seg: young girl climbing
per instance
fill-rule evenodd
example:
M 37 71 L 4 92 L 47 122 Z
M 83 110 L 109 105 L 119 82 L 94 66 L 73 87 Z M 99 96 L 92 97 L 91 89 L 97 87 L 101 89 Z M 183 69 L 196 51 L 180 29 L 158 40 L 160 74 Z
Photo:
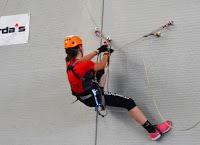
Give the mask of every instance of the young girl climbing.
M 64 37 L 64 47 L 67 55 L 66 60 L 67 75 L 71 88 L 72 94 L 77 97 L 78 100 L 84 104 L 90 107 L 95 107 L 97 104 L 97 100 L 101 103 L 101 95 L 105 96 L 104 97 L 105 105 L 109 106 L 120 107 L 127 109 L 131 117 L 137 121 L 148 133 L 150 139 L 155 140 L 160 139 L 161 135 L 169 131 L 171 127 L 172 122 L 168 120 L 156 125 L 152 125 L 147 119 L 143 113 L 138 107 L 132 98 L 128 98 L 124 96 L 109 92 L 105 92 L 101 89 L 94 83 L 95 74 L 100 71 L 104 70 L 108 62 L 110 55 L 109 51 L 112 53 L 114 50 L 108 50 L 107 45 L 103 45 L 96 50 L 84 56 L 84 51 L 82 41 L 80 37 L 73 35 Z M 103 53 L 103 57 L 100 61 L 96 63 L 90 60 L 97 55 Z M 96 95 L 94 94 L 93 89 L 96 89 Z M 95 97 L 97 95 L 97 99 Z

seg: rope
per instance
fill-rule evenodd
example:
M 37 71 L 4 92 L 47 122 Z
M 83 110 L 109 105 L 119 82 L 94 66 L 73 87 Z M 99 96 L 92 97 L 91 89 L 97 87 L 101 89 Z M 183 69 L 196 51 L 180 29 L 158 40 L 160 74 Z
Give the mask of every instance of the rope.
M 138 38 L 139 39 L 134 40 L 130 42 L 126 43 L 122 46 L 117 49 L 114 49 L 119 51 L 123 48 L 129 45 L 134 44 L 141 41 L 142 40 L 146 37 L 147 37 L 152 35 L 160 37 L 156 34 L 154 33 L 160 31 L 165 28 L 169 25 L 172 25 L 173 23 L 173 21 L 172 21 L 167 24 L 155 30 L 148 34 Z M 144 57 L 143 55 L 143 62 L 145 73 L 145 77 L 147 81 L 147 83 L 149 90 L 152 95 L 152 99 L 154 103 L 154 105 L 161 119 L 164 121 L 165 119 L 161 112 L 159 110 L 156 100 L 157 100 L 153 94 L 153 91 L 151 87 L 150 82 L 148 75 L 148 73 L 145 62 Z M 194 128 L 198 125 L 200 124 L 200 121 L 199 121 L 190 127 L 183 129 L 179 129 L 176 131 L 188 131 Z M 88 8 L 87 6 L 87 10 L 90 18 L 94 25 L 97 26 L 97 25 L 90 12 L 88 9 Z M 172 126 L 170 127 L 174 128 L 176 127 Z M 116 46 L 115 48 L 117 48 Z M 117 110 L 116 112 L 118 112 Z M 103 3 L 104 5 L 104 2 Z
M 122 46 L 117 49 L 118 51 L 125 47 L 129 45 L 134 44 L 142 40 L 143 39 L 145 38 L 143 37 L 139 37 L 139 38 L 130 42 L 126 43 Z
M 167 120 L 165 118 L 160 111 L 158 107 L 157 103 L 156 99 L 157 100 L 154 94 L 153 95 L 153 90 L 151 86 L 150 80 L 149 78 L 147 69 L 146 64 L 144 59 L 144 55 L 142 55 L 143 65 L 144 65 L 145 77 L 147 81 L 147 85 L 150 92 L 150 94 L 152 97 L 153 102 L 157 112 L 160 117 L 162 121 L 163 121 Z M 190 127 L 182 129 L 176 129 L 176 127 L 168 124 L 165 125 L 167 125 L 174 129 L 178 131 L 188 131 L 194 128 L 198 125 L 200 124 L 200 121 L 197 121 L 195 124 Z M 150 45 L 148 45 L 149 47 L 150 49 Z
M 96 110 L 96 114 L 95 127 L 95 145 L 97 145 L 97 143 L 98 137 L 97 139 L 98 135 L 98 112 Z
M 88 13 L 90 19 L 94 25 L 95 27 L 99 27 L 98 26 L 96 22 L 91 14 L 91 13 L 88 7 L 88 0 L 82 0 L 83 4 L 83 6 L 87 6 L 85 7 Z
M 1 18 L 1 17 L 8 3 L 8 0 L 5 0 L 0 13 L 0 20 Z
M 97 145 L 98 137 L 98 119 L 99 113 L 97 109 L 96 114 L 95 129 L 95 145 Z M 103 30 L 104 18 L 104 0 L 102 0 L 102 6 L 101 21 L 101 30 L 100 30 L 102 34 Z M 99 56 L 101 60 L 101 56 L 99 54 L 97 57 L 97 63 L 99 58 Z M 87 9 L 89 14 L 90 14 L 90 18 L 94 18 L 92 16 L 89 12 L 88 7 Z M 100 42 L 100 47 L 101 45 L 103 40 L 101 37 Z M 94 21 L 94 19 L 91 20 L 93 21 L 95 26 L 97 27 L 97 25 Z
M 104 0 L 102 0 L 102 8 L 101 21 L 101 32 L 103 35 L 103 31 L 104 21 Z M 101 37 L 100 45 L 102 45 L 102 43 L 103 39 Z

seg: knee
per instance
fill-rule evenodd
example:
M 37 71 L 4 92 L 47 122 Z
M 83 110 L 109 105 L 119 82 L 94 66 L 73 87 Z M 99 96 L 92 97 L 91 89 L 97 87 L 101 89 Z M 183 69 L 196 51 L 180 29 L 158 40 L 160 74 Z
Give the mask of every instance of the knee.
M 126 107 L 128 111 L 134 108 L 135 106 L 136 108 L 136 104 L 134 100 L 130 98 L 129 98 L 127 102 L 127 106 L 126 104 L 127 107 Z

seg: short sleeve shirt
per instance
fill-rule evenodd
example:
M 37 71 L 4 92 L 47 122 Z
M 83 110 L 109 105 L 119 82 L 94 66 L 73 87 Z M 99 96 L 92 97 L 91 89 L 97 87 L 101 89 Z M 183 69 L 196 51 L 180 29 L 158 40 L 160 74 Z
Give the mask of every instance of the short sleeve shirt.
M 88 60 L 84 60 L 80 61 L 75 59 L 71 60 L 70 62 L 66 63 L 66 67 L 68 67 L 68 65 L 72 65 L 75 63 L 75 65 L 74 65 L 73 70 L 74 70 L 76 74 L 82 78 L 83 78 L 85 74 L 89 71 L 94 70 L 94 65 L 96 64 L 92 61 Z M 71 71 L 67 71 L 67 74 L 68 78 L 71 88 L 72 91 L 79 94 L 84 93 L 83 81 L 75 76 L 73 72 Z M 76 64 L 75 61 L 76 61 L 77 61 Z

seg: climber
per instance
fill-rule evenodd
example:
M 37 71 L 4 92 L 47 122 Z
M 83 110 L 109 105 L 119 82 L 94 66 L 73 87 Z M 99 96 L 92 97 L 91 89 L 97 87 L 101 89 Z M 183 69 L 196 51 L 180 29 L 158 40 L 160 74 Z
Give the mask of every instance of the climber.
M 107 45 L 103 45 L 96 50 L 86 55 L 83 55 L 84 51 L 82 41 L 80 37 L 73 35 L 64 37 L 64 47 L 67 55 L 66 62 L 67 74 L 72 93 L 78 100 L 87 106 L 91 107 L 95 107 L 96 105 L 94 94 L 91 90 L 95 88 L 93 87 L 98 87 L 94 82 L 95 73 L 104 70 L 108 62 L 110 55 L 113 51 L 108 49 Z M 148 121 L 143 113 L 136 105 L 133 99 L 114 93 L 109 92 L 101 91 L 103 89 L 97 89 L 97 99 L 101 104 L 100 94 L 104 94 L 105 103 L 107 106 L 120 107 L 127 109 L 131 117 L 137 121 L 148 133 L 150 139 L 155 140 L 160 139 L 161 135 L 167 132 L 171 129 L 172 122 L 168 120 L 160 124 L 153 125 Z M 103 57 L 100 61 L 96 63 L 90 60 L 97 55 L 103 53 Z

